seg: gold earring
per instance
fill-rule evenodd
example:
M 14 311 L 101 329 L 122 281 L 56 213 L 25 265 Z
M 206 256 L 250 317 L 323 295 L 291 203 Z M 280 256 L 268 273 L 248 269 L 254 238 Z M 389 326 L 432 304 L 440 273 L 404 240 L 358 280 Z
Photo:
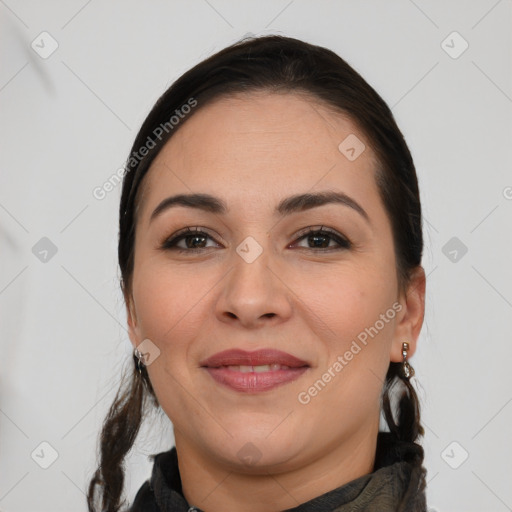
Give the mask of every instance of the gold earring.
M 403 361 L 400 370 L 401 376 L 407 380 L 414 376 L 415 372 L 413 367 L 412 367 L 407 360 L 407 352 L 409 349 L 409 343 L 403 341 L 402 346 L 402 353 Z

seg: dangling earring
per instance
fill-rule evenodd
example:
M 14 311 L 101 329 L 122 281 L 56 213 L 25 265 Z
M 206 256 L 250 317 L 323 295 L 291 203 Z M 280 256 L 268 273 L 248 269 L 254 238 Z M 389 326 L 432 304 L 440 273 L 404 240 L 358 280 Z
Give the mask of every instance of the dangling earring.
M 409 343 L 405 342 L 403 342 L 402 347 L 402 353 L 403 361 L 401 366 L 400 369 L 401 376 L 407 380 L 414 376 L 415 372 L 413 368 L 409 363 L 407 360 L 407 352 L 409 349 Z
M 141 376 L 142 376 L 142 368 L 144 368 L 144 362 L 143 364 L 144 359 L 144 355 L 136 348 L 134 350 L 134 354 L 135 366 Z

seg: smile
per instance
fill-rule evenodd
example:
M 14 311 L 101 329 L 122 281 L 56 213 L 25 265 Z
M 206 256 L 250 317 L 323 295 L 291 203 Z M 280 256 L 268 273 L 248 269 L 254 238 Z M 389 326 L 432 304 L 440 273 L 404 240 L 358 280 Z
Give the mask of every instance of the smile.
M 230 349 L 215 354 L 204 360 L 200 364 L 216 382 L 238 392 L 253 393 L 267 391 L 284 384 L 294 381 L 311 367 L 307 362 L 283 351 L 267 348 L 249 352 L 241 349 Z

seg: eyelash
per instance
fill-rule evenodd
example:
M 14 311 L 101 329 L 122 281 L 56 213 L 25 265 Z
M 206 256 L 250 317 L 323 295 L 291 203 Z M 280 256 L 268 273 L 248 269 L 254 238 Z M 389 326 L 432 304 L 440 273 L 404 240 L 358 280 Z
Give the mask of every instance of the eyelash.
M 309 247 L 300 247 L 303 249 L 311 250 L 315 252 L 328 252 L 351 249 L 352 243 L 348 239 L 337 232 L 329 228 L 323 226 L 318 227 L 309 227 L 299 233 L 296 242 L 301 241 L 312 235 L 320 235 L 330 238 L 338 243 L 340 247 L 323 248 L 317 249 Z M 209 234 L 200 230 L 205 228 L 196 227 L 191 229 L 189 227 L 168 238 L 164 239 L 160 246 L 161 250 L 172 250 L 181 253 L 197 253 L 209 248 L 191 248 L 187 249 L 177 248 L 176 244 L 180 241 L 189 237 L 198 236 L 203 236 L 215 240 Z

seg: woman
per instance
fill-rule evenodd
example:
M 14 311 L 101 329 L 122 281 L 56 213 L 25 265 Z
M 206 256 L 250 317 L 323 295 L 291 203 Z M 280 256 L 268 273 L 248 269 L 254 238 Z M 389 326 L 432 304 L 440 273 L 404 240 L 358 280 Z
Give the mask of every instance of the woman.
M 424 315 L 425 274 L 420 262 L 423 248 L 421 210 L 416 173 L 411 155 L 391 112 L 379 95 L 342 59 L 329 50 L 286 37 L 272 36 L 242 40 L 205 60 L 184 74 L 162 95 L 143 124 L 128 159 L 120 207 L 119 261 L 135 365 L 128 388 L 118 393 L 102 428 L 100 463 L 88 490 L 89 511 L 119 511 L 123 486 L 123 460 L 136 439 L 148 397 L 173 423 L 176 447 L 155 456 L 151 479 L 141 487 L 129 511 L 339 511 L 426 511 L 423 449 L 416 442 L 422 434 L 417 396 L 409 380 L 414 372 L 407 359 L 414 354 Z M 389 428 L 379 432 L 381 411 Z

